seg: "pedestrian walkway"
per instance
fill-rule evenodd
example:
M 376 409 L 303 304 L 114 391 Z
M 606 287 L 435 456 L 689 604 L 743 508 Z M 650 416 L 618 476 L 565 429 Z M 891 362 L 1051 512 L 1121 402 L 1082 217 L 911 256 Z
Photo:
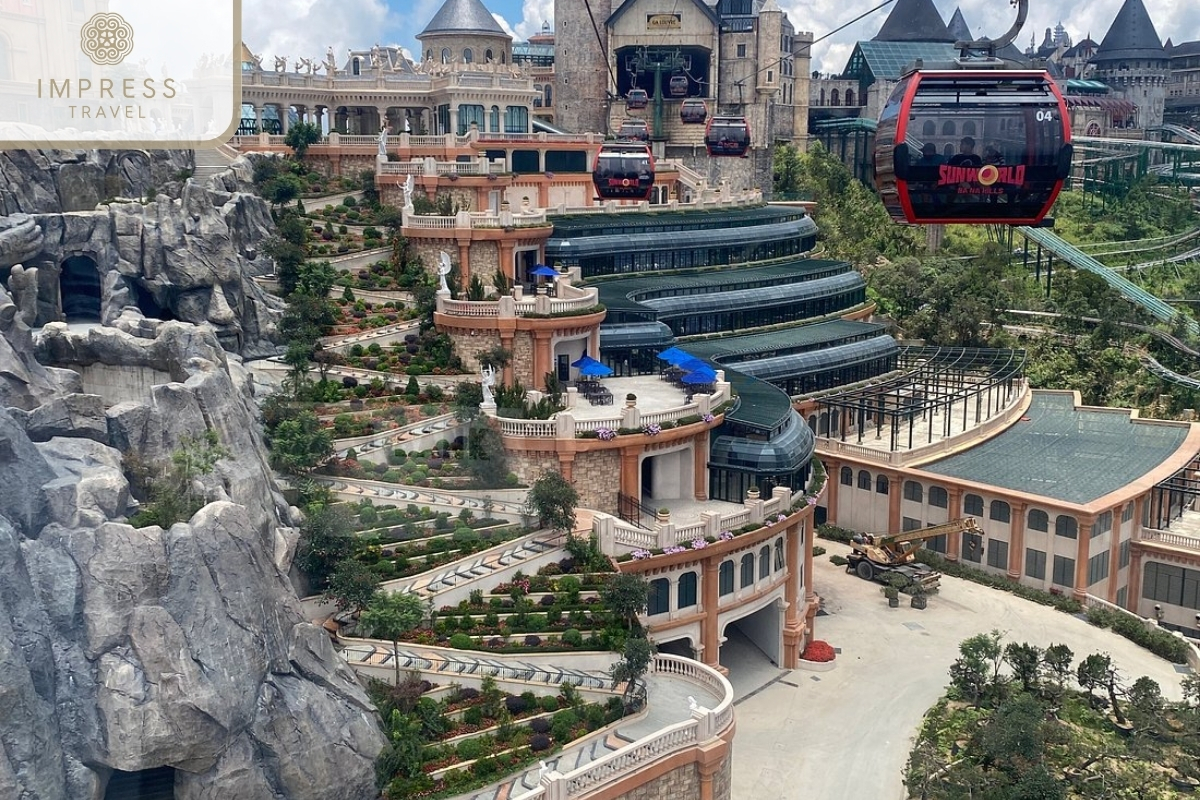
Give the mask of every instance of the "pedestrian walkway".
M 439 593 L 466 583 L 481 581 L 500 570 L 531 560 L 550 551 L 559 549 L 561 538 L 555 534 L 542 533 L 509 542 L 509 546 L 498 552 L 494 548 L 486 552 L 464 558 L 438 569 L 407 579 L 385 582 L 382 586 L 385 591 L 401 593 L 415 593 L 424 598 L 433 598 Z
M 472 676 L 477 678 L 492 677 L 499 680 L 514 680 L 545 684 L 556 689 L 567 681 L 581 687 L 600 690 L 614 690 L 613 681 L 606 671 L 582 670 L 534 661 L 513 661 L 475 655 L 470 651 L 456 651 L 450 656 L 443 650 L 432 650 L 404 643 L 395 652 L 389 642 L 372 641 L 366 644 L 351 644 L 340 651 L 348 663 L 393 668 L 398 658 L 401 670 L 415 670 L 447 677 L 454 675 Z M 555 654 L 547 654 L 543 657 L 548 661 L 555 659 Z
M 196 149 L 194 153 L 194 169 L 192 177 L 198 181 L 203 181 L 210 177 L 221 173 L 229 169 L 232 159 L 218 149 Z

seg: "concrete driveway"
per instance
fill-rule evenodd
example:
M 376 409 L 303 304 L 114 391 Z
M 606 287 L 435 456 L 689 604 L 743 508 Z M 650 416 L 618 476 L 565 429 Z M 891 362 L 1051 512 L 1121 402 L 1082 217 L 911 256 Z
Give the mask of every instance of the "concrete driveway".
M 902 771 L 923 714 L 943 694 L 960 640 L 997 628 L 1006 634 L 1005 641 L 1025 642 L 1044 647 L 1057 642 L 1070 646 L 1078 660 L 1094 652 L 1109 652 L 1128 683 L 1145 674 L 1159 682 L 1167 698 L 1178 699 L 1183 675 L 1176 667 L 1123 638 L 1065 614 L 977 584 L 943 577 L 939 594 L 930 596 L 927 610 L 910 609 L 904 599 L 899 609 L 889 609 L 878 584 L 868 583 L 830 564 L 827 555 L 815 558 L 815 581 L 827 615 L 816 618 L 816 636 L 841 649 L 834 670 L 823 674 L 799 670 L 785 672 L 772 683 L 737 701 L 732 796 L 737 800 L 903 800 Z M 831 553 L 845 553 L 848 547 L 821 541 Z

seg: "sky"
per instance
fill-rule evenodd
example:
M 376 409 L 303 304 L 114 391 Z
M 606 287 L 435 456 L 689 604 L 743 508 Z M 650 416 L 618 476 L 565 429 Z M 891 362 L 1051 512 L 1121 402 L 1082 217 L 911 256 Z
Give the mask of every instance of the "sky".
M 415 37 L 434 15 L 444 0 L 258 0 L 243 0 L 243 38 L 255 53 L 268 56 L 263 63 L 272 64 L 274 55 L 285 55 L 293 63 L 298 56 L 323 58 L 329 45 L 341 56 L 350 48 L 369 49 L 373 44 L 398 45 L 412 53 L 418 49 Z M 1124 0 L 1032 0 L 1028 20 L 1016 44 L 1024 51 L 1032 33 L 1040 44 L 1046 28 L 1061 22 L 1076 43 L 1089 33 L 1099 43 Z M 809 30 L 819 38 L 877 5 L 881 0 L 776 0 L 798 31 Z M 813 69 L 828 73 L 840 73 L 856 41 L 871 38 L 883 23 L 890 5 L 813 46 Z M 1170 38 L 1176 43 L 1200 39 L 1200 3 L 1195 0 L 1143 0 L 1162 41 Z M 1015 18 L 1015 10 L 1003 0 L 934 0 L 946 22 L 959 4 L 974 35 L 995 37 L 1006 31 Z M 553 0 L 483 0 L 502 27 L 520 41 L 541 30 L 543 21 L 553 22 Z M 664 4 L 689 0 L 658 0 Z

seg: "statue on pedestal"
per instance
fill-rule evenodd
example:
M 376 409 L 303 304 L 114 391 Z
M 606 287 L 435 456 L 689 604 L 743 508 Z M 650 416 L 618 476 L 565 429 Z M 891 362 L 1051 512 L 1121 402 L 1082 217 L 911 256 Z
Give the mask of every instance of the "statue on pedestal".
M 450 255 L 445 251 L 440 251 L 439 256 L 440 265 L 438 270 L 439 280 L 439 286 L 438 293 L 448 295 L 451 293 L 446 280 L 452 269 L 452 265 Z
M 331 45 L 327 50 L 325 62 L 326 75 L 331 76 L 335 75 L 337 68 L 335 54 Z
M 261 71 L 263 69 L 262 64 L 262 56 L 254 54 L 253 52 L 249 52 L 249 56 L 251 60 L 254 64 L 254 68 L 258 71 Z M 145 64 L 143 60 L 142 68 L 145 69 Z
M 381 127 L 378 139 L 378 156 L 386 158 L 387 153 L 388 133 L 388 127 L 386 121 Z
M 281 73 L 286 71 L 287 63 L 287 56 L 275 56 L 274 62 L 275 72 Z
M 413 211 L 414 176 L 410 172 L 407 176 L 402 188 L 404 195 L 402 208 L 409 211 Z
M 381 50 L 377 42 L 372 48 L 370 56 L 372 68 L 381 69 L 383 65 Z
M 490 364 L 481 367 L 482 402 L 480 406 L 495 406 L 495 399 L 491 388 L 495 385 L 496 373 L 495 367 Z

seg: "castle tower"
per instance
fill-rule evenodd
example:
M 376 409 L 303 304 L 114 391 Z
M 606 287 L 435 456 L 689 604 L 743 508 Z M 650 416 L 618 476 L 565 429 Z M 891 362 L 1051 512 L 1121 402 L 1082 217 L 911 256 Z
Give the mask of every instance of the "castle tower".
M 1090 63 L 1095 69 L 1094 77 L 1113 87 L 1114 91 L 1137 106 L 1136 126 L 1142 128 L 1156 127 L 1162 124 L 1167 86 L 1170 79 L 1169 59 L 1142 0 L 1125 0 Z
M 615 92 L 608 69 L 609 47 L 606 23 L 619 0 L 590 0 L 592 16 L 588 12 L 588 5 L 578 0 L 554 0 L 555 24 L 555 121 L 557 126 L 572 133 L 604 132 L 608 129 L 609 91 Z M 598 29 L 600 37 L 598 44 L 596 33 Z
M 512 37 L 503 30 L 480 0 L 446 0 L 425 28 L 416 38 L 421 42 L 422 53 L 417 59 L 439 63 L 492 63 L 507 64 L 511 62 Z

